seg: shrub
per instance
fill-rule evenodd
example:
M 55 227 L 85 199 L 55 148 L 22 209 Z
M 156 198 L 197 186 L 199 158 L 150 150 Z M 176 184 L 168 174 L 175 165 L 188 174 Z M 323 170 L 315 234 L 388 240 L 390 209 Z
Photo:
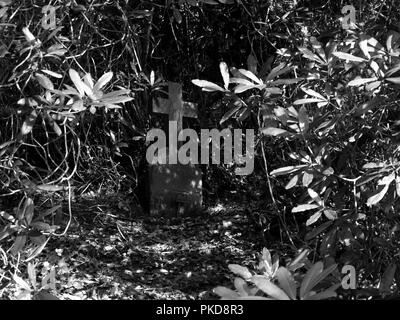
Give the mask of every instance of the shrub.
M 234 264 L 228 266 L 231 271 L 238 276 L 234 281 L 235 291 L 221 286 L 214 289 L 214 293 L 221 297 L 221 299 L 245 299 L 302 300 L 319 300 L 332 298 L 337 296 L 335 290 L 341 285 L 334 280 L 324 281 L 336 268 L 336 264 L 331 265 L 325 269 L 322 262 L 310 263 L 307 259 L 308 250 L 303 251 L 292 261 L 285 267 L 279 265 L 279 260 L 277 256 L 271 259 L 271 255 L 268 249 L 264 248 L 262 252 L 257 270 L 251 271 L 246 267 Z M 304 265 L 308 269 L 306 273 L 299 272 Z

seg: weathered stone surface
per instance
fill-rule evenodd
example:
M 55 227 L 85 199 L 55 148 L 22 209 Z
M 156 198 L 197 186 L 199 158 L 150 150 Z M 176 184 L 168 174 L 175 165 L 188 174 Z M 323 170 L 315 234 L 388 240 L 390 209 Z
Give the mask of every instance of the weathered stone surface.
M 202 173 L 200 169 L 192 165 L 170 164 L 164 165 L 149 165 L 150 197 L 150 215 L 164 214 L 169 216 L 188 215 L 196 214 L 200 210 L 202 203 Z
M 200 212 L 202 204 L 202 173 L 199 167 L 194 165 L 183 165 L 179 164 L 149 164 L 148 170 L 149 188 L 149 210 L 151 215 L 167 215 L 171 216 L 190 215 Z M 176 121 L 178 134 L 182 129 L 182 121 L 183 117 L 197 118 L 197 108 L 195 104 L 182 101 L 182 86 L 177 83 L 170 82 L 168 87 L 169 95 L 169 99 L 156 99 L 153 104 L 153 111 L 156 113 L 168 114 L 170 121 Z

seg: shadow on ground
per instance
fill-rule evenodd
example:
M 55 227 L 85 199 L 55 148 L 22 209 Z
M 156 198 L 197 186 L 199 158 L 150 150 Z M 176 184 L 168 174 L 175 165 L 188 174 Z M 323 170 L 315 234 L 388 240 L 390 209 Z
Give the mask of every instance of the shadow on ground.
M 255 247 L 257 241 L 254 229 L 239 205 L 224 205 L 220 204 L 208 208 L 201 216 L 193 218 L 171 219 L 135 217 L 135 212 L 118 209 L 109 200 L 99 204 L 99 199 L 84 199 L 73 204 L 74 220 L 66 236 L 55 239 L 49 243 L 48 247 L 42 255 L 44 259 L 59 266 L 59 297 L 67 299 L 212 299 L 216 298 L 211 292 L 212 288 L 222 284 L 232 288 L 233 277 L 228 268 L 228 264 L 233 263 L 251 266 L 260 247 Z

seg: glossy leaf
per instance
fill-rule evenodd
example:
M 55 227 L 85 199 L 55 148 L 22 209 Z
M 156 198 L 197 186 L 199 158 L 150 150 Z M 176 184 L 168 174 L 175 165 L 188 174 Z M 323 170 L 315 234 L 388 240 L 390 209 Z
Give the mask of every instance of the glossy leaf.
M 31 226 L 35 229 L 39 231 L 42 231 L 47 232 L 53 229 L 49 224 L 43 222 L 37 221 L 36 222 L 32 222 Z
M 33 217 L 34 209 L 34 203 L 32 199 L 31 198 L 27 198 L 24 203 L 24 209 L 23 207 L 24 214 L 25 215 L 23 215 L 28 225 L 31 223 Z
M 272 87 L 265 87 L 265 85 L 260 85 L 262 86 L 257 86 L 255 87 L 261 90 L 264 89 L 266 93 L 270 94 L 274 94 L 278 95 L 282 94 L 282 90 L 280 88 Z
M 91 96 L 93 95 L 93 90 L 81 80 L 81 78 L 78 73 L 78 72 L 73 69 L 70 69 L 69 72 L 70 77 L 76 88 L 79 92 L 80 96 L 84 96 L 86 92 L 86 95 Z
M 43 212 L 39 213 L 39 217 L 38 217 L 39 219 L 46 216 L 50 215 L 54 213 L 63 206 L 59 205 L 55 205 L 57 206 L 54 206 L 48 209 Z
M 36 272 L 34 264 L 28 263 L 27 270 L 29 278 L 30 281 L 32 285 L 34 290 L 36 290 Z
M 106 84 L 110 82 L 113 76 L 113 71 L 112 73 L 111 71 L 104 74 L 100 77 L 96 83 L 93 88 L 93 91 L 98 91 L 102 89 Z
M 227 91 L 230 82 L 230 78 L 229 71 L 227 64 L 225 62 L 221 62 L 219 66 L 220 68 L 221 75 L 223 79 L 224 83 L 224 87 Z
M 35 247 L 31 252 L 31 253 L 25 261 L 25 262 L 29 262 L 30 261 L 36 257 L 42 252 L 50 238 L 48 238 L 40 245 Z
M 31 288 L 29 284 L 20 277 L 15 274 L 13 276 L 13 280 L 15 281 L 17 285 L 21 287 L 23 289 L 27 291 L 31 291 Z
M 108 108 L 109 109 L 119 109 L 123 108 L 119 105 L 118 105 L 111 103 L 107 103 L 105 102 L 99 105 L 103 105 L 107 108 L 106 109 Z M 96 105 L 98 104 L 93 104 Z
M 86 107 L 84 105 L 82 100 L 80 99 L 76 100 L 72 105 L 72 110 L 75 111 L 85 111 L 86 109 Z
M 3 7 L 8 6 L 12 4 L 13 0 L 1 0 L 0 2 L 0 6 Z
M 24 247 L 27 239 L 27 237 L 23 235 L 18 235 L 15 240 L 10 250 L 10 252 L 14 255 L 18 254 Z
M 220 121 L 220 125 L 221 124 L 229 119 L 239 111 L 242 107 L 241 103 L 240 105 L 238 105 L 234 107 L 225 113 L 225 114 Z
M 361 78 L 350 81 L 347 85 L 350 86 L 360 86 L 370 82 L 378 80 L 378 78 L 377 77 L 374 77 L 370 78 Z
M 191 82 L 197 86 L 201 87 L 203 91 L 207 91 L 210 92 L 215 91 L 219 91 L 224 92 L 225 90 L 221 87 L 216 84 L 206 80 L 204 80 L 195 79 Z
M 42 87 L 49 90 L 53 90 L 54 88 L 54 86 L 51 80 L 45 76 L 41 74 L 37 73 L 35 76 L 36 79 Z
M 234 88 L 234 92 L 237 94 L 242 93 L 248 90 L 255 89 L 256 87 L 256 85 L 252 84 L 250 85 L 240 84 Z
M 274 108 L 274 113 L 277 118 L 282 122 L 282 124 L 286 125 L 289 118 L 287 110 L 284 108 L 279 106 Z
M 110 98 L 105 99 L 104 97 L 100 100 L 102 103 L 106 103 L 115 104 L 128 102 L 133 100 L 134 99 L 133 97 L 123 96 L 116 96 L 118 97 Z
M 241 276 L 242 278 L 246 280 L 251 278 L 252 276 L 252 275 L 248 269 L 249 268 L 236 264 L 229 264 L 228 267 L 230 270 L 232 272 L 237 275 Z
M 316 103 L 325 102 L 327 101 L 315 98 L 307 98 L 305 99 L 299 99 L 293 102 L 294 105 L 298 105 L 312 103 Z
M 236 277 L 234 280 L 234 285 L 236 289 L 240 295 L 241 296 L 249 296 L 249 289 L 247 284 L 246 281 L 239 277 Z
M 308 49 L 304 47 L 298 47 L 298 49 L 302 54 L 304 57 L 312 61 L 315 61 L 322 65 L 326 64 L 325 63 L 319 56 L 315 54 L 311 51 Z
M 252 80 L 256 83 L 261 85 L 264 83 L 261 80 L 250 71 L 243 69 L 239 69 L 239 72 L 248 78 Z
M 269 296 L 277 300 L 290 300 L 290 299 L 286 293 L 281 289 L 263 276 L 255 275 L 257 276 L 253 276 L 252 280 L 255 285 L 261 290 Z
M 396 176 L 396 181 L 395 179 L 396 183 L 396 192 L 398 197 L 400 197 L 400 176 Z
M 83 81 L 88 87 L 93 88 L 94 86 L 94 82 L 92 77 L 90 73 L 86 73 L 83 78 Z
M 239 294 L 236 292 L 232 290 L 222 286 L 219 286 L 213 289 L 213 291 L 214 293 L 222 298 L 233 299 L 235 299 L 239 297 Z
M 282 167 L 278 169 L 273 170 L 270 174 L 273 176 L 276 176 L 289 174 L 299 170 L 303 168 L 307 167 L 307 165 L 299 165 L 297 166 L 290 166 Z
M 292 275 L 291 274 L 286 268 L 282 267 L 280 267 L 277 271 L 276 275 L 280 286 L 290 298 L 290 299 L 295 300 L 297 295 L 296 291 L 297 287 Z
M 306 134 L 308 132 L 309 126 L 309 120 L 306 108 L 303 105 L 298 112 L 299 126 L 302 134 Z
M 371 162 L 366 164 L 361 168 L 366 169 L 372 169 L 381 168 L 385 166 L 385 164 L 381 162 Z
M 400 77 L 390 77 L 385 79 L 387 80 L 386 81 L 396 84 L 400 84 Z
M 399 70 L 400 72 L 400 64 L 399 62 L 396 66 L 388 70 L 385 75 L 387 77 L 389 77 L 394 74 L 398 72 Z
M 310 188 L 307 189 L 308 193 L 313 200 L 319 205 L 322 206 L 323 204 L 323 202 L 319 195 L 312 189 Z
M 292 135 L 289 132 L 283 129 L 271 127 L 267 128 L 261 129 L 261 132 L 266 135 L 269 136 L 283 136 Z
M 108 94 L 103 94 L 101 98 L 104 99 L 108 99 L 116 97 L 123 95 L 126 95 L 131 93 L 132 92 L 128 89 L 119 89 L 121 90 L 117 90 L 107 93 Z
M 310 282 L 308 286 L 312 289 L 313 288 L 321 282 L 328 276 L 337 268 L 337 264 L 332 264 L 321 272 L 313 277 Z
M 279 76 L 280 75 L 284 74 L 293 70 L 295 68 L 292 66 L 286 67 L 286 63 L 284 62 L 283 62 L 278 65 L 279 66 L 274 67 L 268 75 L 266 79 L 268 81 L 269 81 Z M 270 83 L 274 83 L 276 82 L 286 80 L 284 79 L 279 79 L 281 80 L 276 80 Z M 289 80 L 294 80 L 292 79 L 286 79 Z
M 371 57 L 368 51 L 368 37 L 364 36 L 366 35 L 361 35 L 360 37 L 361 41 L 359 42 L 359 46 L 363 53 L 366 57 L 368 59 L 372 58 Z
M 314 97 L 315 98 L 325 101 L 327 100 L 326 98 L 314 90 L 312 89 L 302 88 L 303 91 L 307 94 Z
M 297 206 L 292 209 L 292 213 L 304 212 L 305 211 L 312 210 L 318 208 L 320 208 L 320 206 L 316 204 L 302 204 Z
M 311 252 L 307 249 L 303 249 L 298 255 L 288 266 L 288 269 L 292 271 L 294 271 L 303 266 L 304 264 L 304 262 L 307 258 L 308 253 Z
M 30 32 L 29 28 L 25 27 L 23 27 L 22 30 L 27 41 L 30 42 L 34 41 L 36 39 L 34 35 Z
M 254 84 L 250 81 L 246 79 L 242 78 L 238 78 L 234 77 L 236 78 L 230 78 L 230 83 L 241 84 L 250 86 L 254 86 Z
M 83 87 L 84 83 L 82 81 L 78 73 L 78 72 L 73 69 L 70 69 L 69 72 L 70 77 L 76 88 L 81 96 L 84 96 L 84 93 L 85 91 Z
M 346 53 L 342 52 L 334 52 L 331 54 L 337 57 L 337 58 L 354 62 L 362 62 L 367 61 L 364 58 L 358 57 L 351 54 Z
M 380 77 L 384 77 L 385 74 L 384 73 L 381 69 L 379 65 L 376 61 L 372 60 L 369 63 L 371 68 L 375 73 L 377 75 Z
M 42 68 L 41 72 L 45 73 L 55 78 L 61 79 L 63 76 L 60 74 L 49 70 L 43 69 Z
M 323 212 L 326 217 L 330 220 L 334 220 L 337 219 L 337 212 L 335 210 L 329 209 L 325 209 Z
M 24 135 L 25 135 L 31 132 L 35 123 L 36 123 L 37 115 L 36 111 L 34 110 L 33 110 L 28 117 L 23 123 L 23 124 L 21 128 L 21 134 Z
M 15 230 L 14 230 L 9 227 L 5 227 L 1 230 L 0 231 L 0 240 L 2 240 L 8 237 L 14 233 L 15 233 Z
M 275 80 L 271 82 L 267 83 L 270 85 L 288 85 L 297 83 L 305 79 L 303 78 L 294 78 L 292 79 L 281 79 Z
M 182 16 L 178 9 L 175 6 L 173 9 L 173 13 L 175 21 L 179 24 L 182 22 Z
M 48 117 L 49 123 L 49 125 L 52 127 L 53 131 L 58 135 L 56 136 L 60 136 L 62 135 L 62 131 L 58 124 L 50 117 Z
M 388 175 L 382 178 L 378 181 L 378 185 L 385 185 L 390 184 L 393 180 L 394 182 L 395 176 L 396 178 L 395 172 L 393 172 Z
M 394 50 L 396 43 L 399 39 L 400 38 L 400 34 L 397 32 L 393 30 L 390 30 L 388 33 L 387 42 L 386 40 L 386 45 L 388 52 L 392 52 Z
M 371 206 L 376 204 L 380 202 L 383 198 L 387 192 L 389 187 L 389 184 L 385 184 L 387 185 L 381 186 L 375 191 L 375 194 L 368 198 L 367 202 L 367 206 Z
M 305 298 L 305 300 L 323 300 L 331 298 L 333 298 L 337 297 L 337 293 L 333 290 L 327 290 L 311 295 Z
M 59 185 L 45 184 L 40 184 L 42 185 L 37 185 L 37 189 L 40 190 L 50 192 L 55 192 L 64 190 L 64 187 Z
M 306 226 L 309 226 L 316 222 L 321 216 L 323 212 L 323 210 L 320 210 L 318 211 L 311 216 L 306 222 Z
M 323 49 L 322 44 L 322 43 L 317 40 L 314 36 L 311 36 L 309 40 L 313 48 L 320 58 L 324 60 L 325 63 L 326 61 L 326 55 Z
M 371 82 L 365 85 L 365 89 L 368 91 L 373 91 L 378 88 L 381 84 L 383 82 L 379 81 L 373 81 L 375 82 Z
M 313 288 L 315 279 L 317 278 L 319 274 L 323 271 L 323 263 L 321 262 L 317 262 L 309 269 L 304 278 L 301 284 L 300 291 L 300 298 L 303 299 L 308 292 Z
M 252 73 L 256 75 L 257 73 L 257 68 L 258 62 L 254 55 L 250 54 L 249 55 L 247 59 L 247 62 L 248 70 L 252 72 Z
M 292 188 L 297 185 L 299 179 L 299 175 L 294 175 L 290 180 L 285 187 L 286 190 L 288 190 Z

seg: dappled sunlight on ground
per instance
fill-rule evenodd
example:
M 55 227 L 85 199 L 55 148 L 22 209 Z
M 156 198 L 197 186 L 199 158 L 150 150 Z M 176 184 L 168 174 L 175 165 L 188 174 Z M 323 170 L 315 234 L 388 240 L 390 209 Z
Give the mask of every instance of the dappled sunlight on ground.
M 245 264 L 252 260 L 256 251 L 253 240 L 249 235 L 253 233 L 251 224 L 247 220 L 240 205 L 229 204 L 229 206 L 219 204 L 211 208 L 200 217 L 169 220 L 162 218 L 135 218 L 106 203 L 98 204 L 99 199 L 90 199 L 77 203 L 73 209 L 76 214 L 73 224 L 65 237 L 56 239 L 50 242 L 46 252 L 41 258 L 56 264 L 63 258 L 65 272 L 59 278 L 60 298 L 74 299 L 193 299 L 216 298 L 209 291 L 219 285 L 231 285 L 233 276 L 227 267 L 229 263 Z

